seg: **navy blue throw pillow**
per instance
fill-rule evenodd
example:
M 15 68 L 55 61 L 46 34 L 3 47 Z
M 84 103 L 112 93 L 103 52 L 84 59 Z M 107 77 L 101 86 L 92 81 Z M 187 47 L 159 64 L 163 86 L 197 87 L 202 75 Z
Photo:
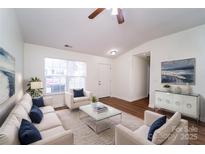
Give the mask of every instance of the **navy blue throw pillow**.
M 36 97 L 38 98 L 34 98 L 32 99 L 33 105 L 34 105 L 38 107 L 41 107 L 45 106 L 44 103 L 43 97 Z
M 148 135 L 148 138 L 146 138 L 150 141 L 152 141 L 153 136 L 155 131 L 160 128 L 160 127 L 166 123 L 166 118 L 167 120 L 166 116 L 163 116 L 159 118 L 155 121 L 154 121 L 150 127 Z
M 73 89 L 74 98 L 75 97 L 84 97 L 85 95 L 84 94 L 84 90 L 82 89 Z
M 30 122 L 24 119 L 22 119 L 20 127 L 18 134 L 19 140 L 22 145 L 25 145 L 30 144 L 37 141 L 42 139 L 41 135 L 37 128 Z
M 33 105 L 29 114 L 29 116 L 32 122 L 35 123 L 40 123 L 43 117 L 43 113 L 42 112 L 37 106 Z

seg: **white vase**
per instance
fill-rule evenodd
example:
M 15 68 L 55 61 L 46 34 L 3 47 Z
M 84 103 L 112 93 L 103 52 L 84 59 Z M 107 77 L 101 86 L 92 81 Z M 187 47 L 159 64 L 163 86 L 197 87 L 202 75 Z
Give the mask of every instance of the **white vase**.
M 185 87 L 184 88 L 184 92 L 183 93 L 187 94 L 191 94 L 192 92 L 192 87 L 187 83 Z
M 170 90 L 172 89 L 168 88 L 163 87 L 163 91 L 168 92 L 172 91 Z
M 180 94 L 182 91 L 182 90 L 178 85 L 175 89 L 174 87 L 174 93 Z

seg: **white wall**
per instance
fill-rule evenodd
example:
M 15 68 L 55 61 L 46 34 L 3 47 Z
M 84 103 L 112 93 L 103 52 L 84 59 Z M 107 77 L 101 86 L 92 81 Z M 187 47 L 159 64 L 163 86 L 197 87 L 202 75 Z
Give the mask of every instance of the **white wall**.
M 133 56 L 133 69 L 132 78 L 133 84 L 131 86 L 132 91 L 131 89 L 132 94 L 131 99 L 132 101 L 141 99 L 147 97 L 148 94 L 147 83 L 148 85 L 147 81 L 149 77 L 148 72 L 148 63 L 146 57 L 139 56 L 135 55 L 137 56 Z
M 114 59 L 113 58 L 112 65 L 112 96 L 115 97 L 129 101 L 132 101 L 132 69 L 133 61 L 133 56 L 128 53 L 126 53 L 121 56 Z
M 149 106 L 154 108 L 154 91 L 161 88 L 161 61 L 174 60 L 188 58 L 196 58 L 196 84 L 193 88 L 194 92 L 201 94 L 201 120 L 205 121 L 205 85 L 204 87 L 205 79 L 205 42 L 204 44 L 205 36 L 205 25 L 197 27 L 184 31 L 177 33 L 148 42 L 136 48 L 117 58 L 113 62 L 113 69 L 115 70 L 115 74 L 113 74 L 113 78 L 117 78 L 119 76 L 124 72 L 127 72 L 125 76 L 120 78 L 120 80 L 115 80 L 115 83 L 113 85 L 113 94 L 123 99 L 132 100 L 133 96 L 130 95 L 131 91 L 128 92 L 127 89 L 131 89 L 134 81 L 130 79 L 133 74 L 133 68 L 131 63 L 133 55 L 150 51 L 151 52 L 150 81 L 150 101 Z M 119 63 L 122 65 L 117 65 Z M 129 74 L 128 72 L 129 69 Z M 142 87 L 137 87 L 140 88 Z
M 16 94 L 7 101 L 0 105 L 0 125 L 1 125 L 7 115 L 8 114 L 15 103 L 17 101 L 22 97 L 23 93 L 22 75 L 23 73 L 23 42 L 19 27 L 15 13 L 13 9 L 0 9 L 0 47 L 2 47 L 3 48 L 13 56 L 15 57 L 15 63 L 16 79 L 16 83 L 15 88 Z
M 112 96 L 115 97 L 131 102 L 137 100 L 141 99 L 147 96 L 147 75 L 147 61 L 144 59 L 128 52 L 117 58 L 113 60 L 112 65 Z
M 98 63 L 111 64 L 111 59 L 85 54 L 80 53 L 76 52 L 61 50 L 53 48 L 31 44 L 25 43 L 24 46 L 24 79 L 26 83 L 30 78 L 31 77 L 35 77 L 35 76 L 39 77 L 43 82 L 44 80 L 44 58 L 48 57 L 51 58 L 57 58 L 61 59 L 72 60 L 83 61 L 87 63 L 87 72 L 86 85 L 86 89 L 91 91 L 96 95 L 98 96 L 98 78 L 97 65 Z M 63 97 L 63 95 L 57 96 L 56 95 L 53 97 Z

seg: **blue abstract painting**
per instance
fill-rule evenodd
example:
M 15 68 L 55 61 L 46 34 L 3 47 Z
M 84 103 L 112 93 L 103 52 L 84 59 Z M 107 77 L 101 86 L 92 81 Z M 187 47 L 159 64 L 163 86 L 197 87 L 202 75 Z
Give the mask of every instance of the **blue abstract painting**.
M 12 56 L 2 48 L 0 46 L 0 104 L 6 101 L 7 99 L 15 94 L 15 58 Z
M 180 85 L 188 84 L 193 85 L 195 84 L 195 58 L 190 58 L 192 59 L 187 59 L 171 61 L 162 62 L 161 65 L 161 82 L 164 83 Z

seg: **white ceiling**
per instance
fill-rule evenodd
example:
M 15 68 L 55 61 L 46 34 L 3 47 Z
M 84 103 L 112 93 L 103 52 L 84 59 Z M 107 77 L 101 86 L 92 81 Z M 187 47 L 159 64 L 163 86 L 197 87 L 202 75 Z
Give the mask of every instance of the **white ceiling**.
M 105 54 L 112 49 L 119 49 L 119 55 L 137 46 L 150 40 L 177 32 L 203 24 L 205 24 L 205 9 L 123 9 L 125 19 L 125 23 L 119 25 L 117 22 L 116 17 L 111 15 L 111 10 L 105 10 L 93 20 L 88 19 L 88 15 L 95 9 L 15 9 L 22 29 L 24 40 L 26 42 L 60 49 L 69 50 L 101 56 L 109 56 Z M 64 48 L 64 43 L 73 46 L 73 48 Z

